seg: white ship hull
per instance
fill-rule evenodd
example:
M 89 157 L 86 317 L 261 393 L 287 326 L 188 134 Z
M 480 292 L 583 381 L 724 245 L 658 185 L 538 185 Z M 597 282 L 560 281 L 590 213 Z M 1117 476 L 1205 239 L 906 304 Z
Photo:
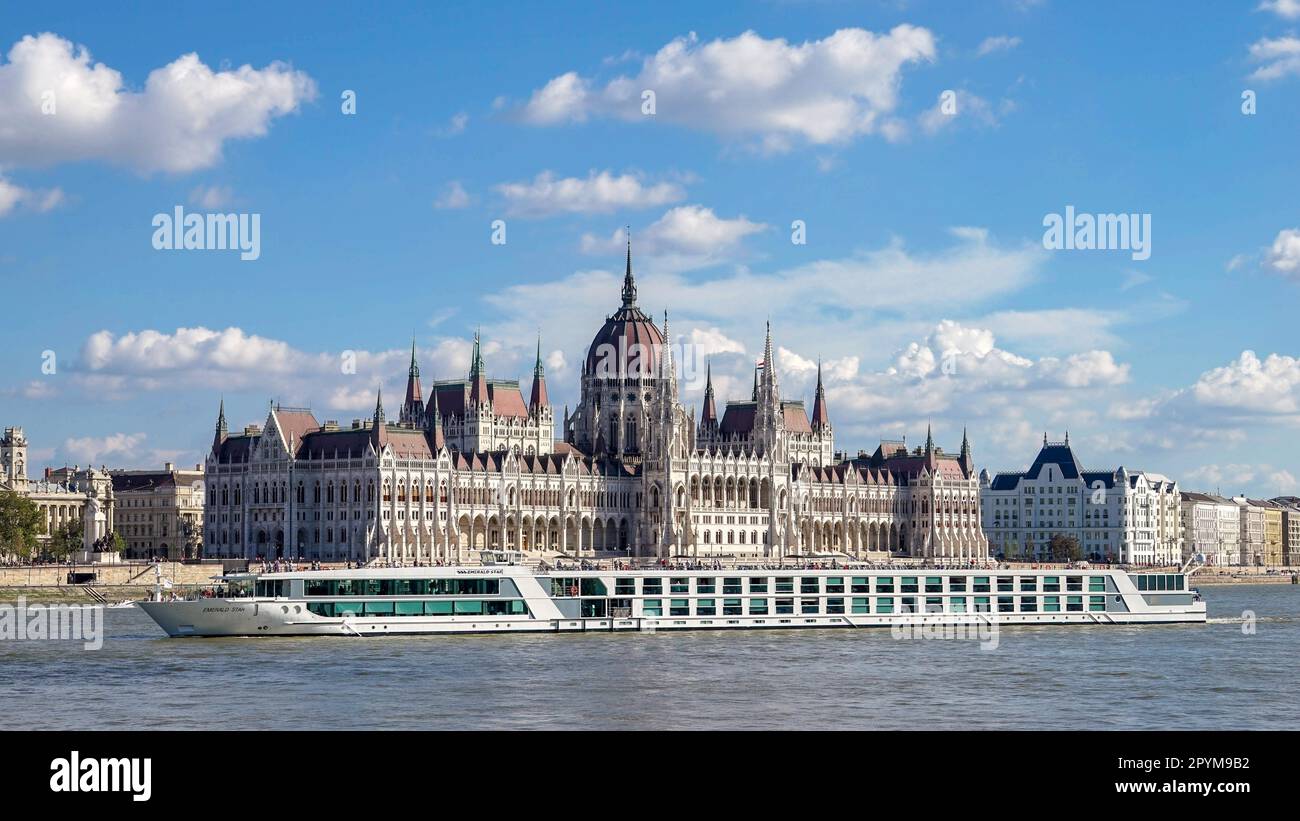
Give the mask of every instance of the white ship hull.
M 245 578 L 255 595 L 138 603 L 169 636 L 368 636 L 457 633 L 566 632 L 896 627 L 900 625 L 957 626 L 1073 625 L 1092 626 L 1206 622 L 1205 604 L 1189 587 L 1183 574 L 1130 574 L 1116 570 L 1047 570 L 819 569 L 556 571 L 540 574 L 520 566 L 380 569 L 264 574 Z

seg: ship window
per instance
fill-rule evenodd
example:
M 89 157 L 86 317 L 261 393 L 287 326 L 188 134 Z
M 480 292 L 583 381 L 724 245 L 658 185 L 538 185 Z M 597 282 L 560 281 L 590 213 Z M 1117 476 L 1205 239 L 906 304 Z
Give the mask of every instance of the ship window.
M 819 600 L 814 598 L 812 599 L 801 599 L 801 613 L 806 614 L 815 614 L 819 613 Z
M 997 588 L 998 592 L 1013 592 L 1014 588 L 1014 577 L 997 577 Z
M 333 602 L 334 611 L 334 615 L 338 617 L 357 616 L 363 614 L 363 603 L 359 602 Z
M 602 599 L 594 599 L 581 602 L 581 613 L 584 618 L 604 618 L 606 615 L 606 601 Z M 492 614 L 492 609 L 489 607 L 488 613 Z M 496 604 L 496 602 L 488 602 L 489 605 Z
M 696 603 L 696 615 L 703 616 L 716 616 L 716 599 L 699 599 Z
M 1053 613 L 1060 612 L 1060 596 L 1045 596 L 1043 599 L 1043 612 L 1049 612 Z
M 876 612 L 879 614 L 891 614 L 894 610 L 894 605 L 893 598 L 889 597 L 884 597 L 876 599 Z
M 925 602 L 925 613 L 942 613 L 943 611 L 942 597 L 926 597 Z
M 815 577 L 801 577 L 800 593 L 818 593 L 820 589 L 819 579 Z
M 963 596 L 956 596 L 949 599 L 949 604 L 950 612 L 955 613 L 965 613 L 967 599 Z
M 843 614 L 845 611 L 844 598 L 829 598 L 827 601 L 826 613 L 831 614 Z
M 401 601 L 395 603 L 395 615 L 411 616 L 416 615 L 423 615 L 423 602 L 419 601 Z
M 916 597 L 912 596 L 905 596 L 900 598 L 900 612 L 905 613 L 917 613 Z
M 1037 612 L 1037 597 L 1031 596 L 1025 596 L 1020 599 L 1021 608 L 1020 608 L 1021 612 Z
M 724 578 L 723 583 L 723 591 L 724 595 L 738 595 L 742 593 L 742 578 Z M 751 592 L 754 589 L 751 582 Z M 765 586 L 765 580 L 762 580 L 764 584 Z
M 957 577 L 949 577 L 948 582 L 950 592 L 966 592 L 966 577 L 959 576 Z
M 974 577 L 973 586 L 973 592 L 980 593 L 986 593 L 991 592 L 989 577 Z
M 742 615 L 743 612 L 741 599 L 724 599 L 723 604 L 723 615 L 727 616 Z
M 768 615 L 768 600 L 764 598 L 752 599 L 749 602 L 749 611 L 750 615 Z
M 790 598 L 776 599 L 776 614 L 781 615 L 794 614 L 794 600 Z
M 1082 591 L 1083 587 L 1083 580 L 1081 576 L 1068 576 L 1066 579 L 1066 589 L 1071 592 Z
M 1089 592 L 1105 592 L 1106 589 L 1104 576 L 1091 576 L 1089 579 Z
M 1083 608 L 1082 597 L 1078 596 L 1069 596 L 1067 599 L 1067 611 L 1072 612 L 1082 612 Z
M 790 594 L 794 592 L 794 585 L 793 578 L 789 577 L 778 577 L 776 580 L 776 587 L 775 592 L 778 594 Z
M 998 612 L 1005 613 L 1014 612 L 1014 597 L 1008 596 L 1000 596 L 998 599 Z
M 764 577 L 759 577 L 757 578 L 751 578 L 749 582 L 749 591 L 752 593 L 768 593 L 768 580 Z
M 1020 590 L 1023 592 L 1037 592 L 1037 578 L 1032 576 L 1028 577 L 1020 577 Z
M 394 602 L 365 602 L 365 616 L 380 615 L 392 615 L 394 612 Z
M 844 593 L 844 581 L 843 577 L 828 577 L 826 580 L 826 593 Z
M 454 614 L 459 615 L 483 615 L 483 602 L 478 600 L 459 600 L 454 602 Z
M 1044 577 L 1043 582 L 1043 592 L 1060 592 L 1060 577 Z
M 878 577 L 876 580 L 876 593 L 894 593 L 894 579 L 891 577 Z
M 658 599 L 647 599 L 643 601 L 642 611 L 644 616 L 662 616 L 662 600 Z
M 580 591 L 582 596 L 607 596 L 607 589 L 603 581 L 598 578 L 582 578 L 580 582 Z
M 700 578 L 696 580 L 697 592 L 701 594 L 711 594 L 716 592 L 716 579 L 712 578 Z
M 690 604 L 688 599 L 671 599 L 669 607 L 669 616 L 686 616 L 690 615 Z
M 615 585 L 616 595 L 625 596 L 635 596 L 635 578 L 616 578 Z
M 689 578 L 672 578 L 670 581 L 670 593 L 689 593 Z
M 308 611 L 317 615 L 327 617 L 334 617 L 335 613 L 334 608 L 334 602 L 312 602 L 307 604 Z
M 981 612 L 985 613 L 990 612 L 990 598 L 987 597 L 978 596 L 974 598 L 974 608 L 975 612 Z
M 939 593 L 943 592 L 942 577 L 926 577 L 925 582 L 925 593 Z
M 1089 596 L 1089 611 L 1105 611 L 1105 600 L 1104 596 Z
M 865 597 L 854 597 L 851 604 L 853 614 L 866 614 L 870 613 L 869 599 Z
M 663 593 L 662 584 L 662 578 L 646 578 L 643 582 L 643 594 L 648 595 L 660 595 Z
M 901 593 L 914 593 L 919 592 L 918 587 L 918 577 L 902 577 L 901 582 Z
M 870 591 L 869 577 L 853 577 L 851 581 L 851 593 L 869 593 Z
M 453 602 L 449 600 L 431 600 L 424 602 L 424 611 L 426 615 L 451 615 L 453 612 Z

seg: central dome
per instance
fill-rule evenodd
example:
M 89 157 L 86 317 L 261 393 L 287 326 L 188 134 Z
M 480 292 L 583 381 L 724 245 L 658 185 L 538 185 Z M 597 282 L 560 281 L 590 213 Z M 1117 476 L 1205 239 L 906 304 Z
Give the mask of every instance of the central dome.
M 636 288 L 632 273 L 629 241 L 625 278 L 622 291 L 622 307 L 607 319 L 592 341 L 588 350 L 585 367 L 586 374 L 602 379 L 625 379 L 654 378 L 658 375 L 659 352 L 664 340 L 661 330 L 636 305 Z

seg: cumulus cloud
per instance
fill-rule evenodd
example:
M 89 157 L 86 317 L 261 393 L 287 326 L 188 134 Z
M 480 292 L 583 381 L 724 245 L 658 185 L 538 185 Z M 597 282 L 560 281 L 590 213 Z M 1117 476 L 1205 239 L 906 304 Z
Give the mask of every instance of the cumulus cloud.
M 442 210 L 454 210 L 466 208 L 470 203 L 470 196 L 460 182 L 455 180 L 446 184 L 434 203 L 434 208 Z
M 1011 50 L 1019 46 L 1021 42 L 1021 37 L 1000 35 L 985 38 L 978 47 L 977 52 L 978 56 L 985 56 L 992 53 Z
M 621 75 L 604 83 L 571 71 L 556 77 L 537 90 L 517 112 L 522 120 L 539 126 L 581 121 L 598 116 L 634 121 L 651 119 L 642 113 L 642 91 L 651 90 L 656 96 L 656 119 L 729 137 L 754 136 L 767 151 L 787 151 L 799 142 L 818 145 L 843 143 L 863 135 L 895 133 L 900 81 L 905 66 L 935 60 L 935 38 L 928 29 L 901 24 L 882 35 L 858 28 L 844 28 L 825 38 L 796 44 L 782 39 L 766 39 L 750 30 L 734 38 L 701 42 L 694 33 L 675 39 L 642 61 L 638 74 Z
M 144 172 L 186 172 L 212 166 L 220 160 L 226 140 L 265 136 L 273 119 L 291 113 L 318 94 L 310 76 L 277 61 L 259 70 L 247 65 L 231 70 L 214 71 L 193 52 L 149 73 L 141 90 L 131 90 L 118 71 L 93 60 L 89 51 L 53 33 L 25 36 L 9 50 L 7 63 L 0 63 L 0 110 L 6 113 L 0 128 L 0 164 L 11 166 L 39 166 L 87 160 L 105 161 Z
M 1276 272 L 1291 278 L 1300 279 L 1300 228 L 1292 228 L 1280 231 L 1266 255 L 1265 265 Z
M 1300 74 L 1300 38 L 1292 35 L 1275 38 L 1262 38 L 1249 46 L 1249 60 L 1260 65 L 1250 76 L 1251 79 L 1263 81 L 1277 80 L 1292 75 Z
M 1242 351 L 1236 362 L 1204 372 L 1190 390 L 1197 403 L 1205 406 L 1251 414 L 1295 416 L 1300 412 L 1300 359 L 1274 353 L 1261 360 L 1253 350 Z
M 749 220 L 742 215 L 734 218 L 719 218 L 712 209 L 697 204 L 672 208 L 644 230 L 637 233 L 634 250 L 640 255 L 655 256 L 674 255 L 682 259 L 691 259 L 690 267 L 696 267 L 724 256 L 735 249 L 744 238 L 767 229 L 767 225 Z M 615 254 L 626 240 L 626 233 L 620 228 L 605 240 L 589 234 L 583 234 L 580 245 L 584 252 L 594 254 Z
M 1285 19 L 1292 20 L 1300 19 L 1300 0 L 1263 0 L 1258 7 L 1259 10 L 1268 11 L 1273 13 Z
M 496 188 L 507 204 L 508 214 L 529 217 L 545 217 L 563 213 L 581 213 L 585 214 L 608 213 L 623 209 L 636 209 L 659 206 L 682 200 L 686 193 L 678 183 L 669 182 L 646 183 L 642 176 L 629 173 L 616 176 L 607 170 L 599 171 L 591 170 L 585 178 L 572 177 L 558 178 L 550 171 L 542 171 L 531 181 L 499 184 Z
M 60 188 L 46 189 L 29 189 L 16 184 L 0 175 L 0 218 L 6 217 L 20 208 L 39 213 L 45 213 L 58 207 L 65 202 L 66 196 Z

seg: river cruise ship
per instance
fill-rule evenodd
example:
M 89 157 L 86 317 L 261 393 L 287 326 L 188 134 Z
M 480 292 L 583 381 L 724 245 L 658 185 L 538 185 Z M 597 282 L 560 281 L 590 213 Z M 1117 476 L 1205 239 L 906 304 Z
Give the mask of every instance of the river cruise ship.
M 379 636 L 392 634 L 884 627 L 921 620 L 956 625 L 1098 625 L 1206 622 L 1206 607 L 1186 573 L 1143 573 L 1112 569 L 962 569 L 842 567 L 802 568 L 765 566 L 742 569 L 654 569 L 541 570 L 515 564 L 477 566 L 372 568 L 226 575 L 198 597 L 138 603 L 169 636 Z

